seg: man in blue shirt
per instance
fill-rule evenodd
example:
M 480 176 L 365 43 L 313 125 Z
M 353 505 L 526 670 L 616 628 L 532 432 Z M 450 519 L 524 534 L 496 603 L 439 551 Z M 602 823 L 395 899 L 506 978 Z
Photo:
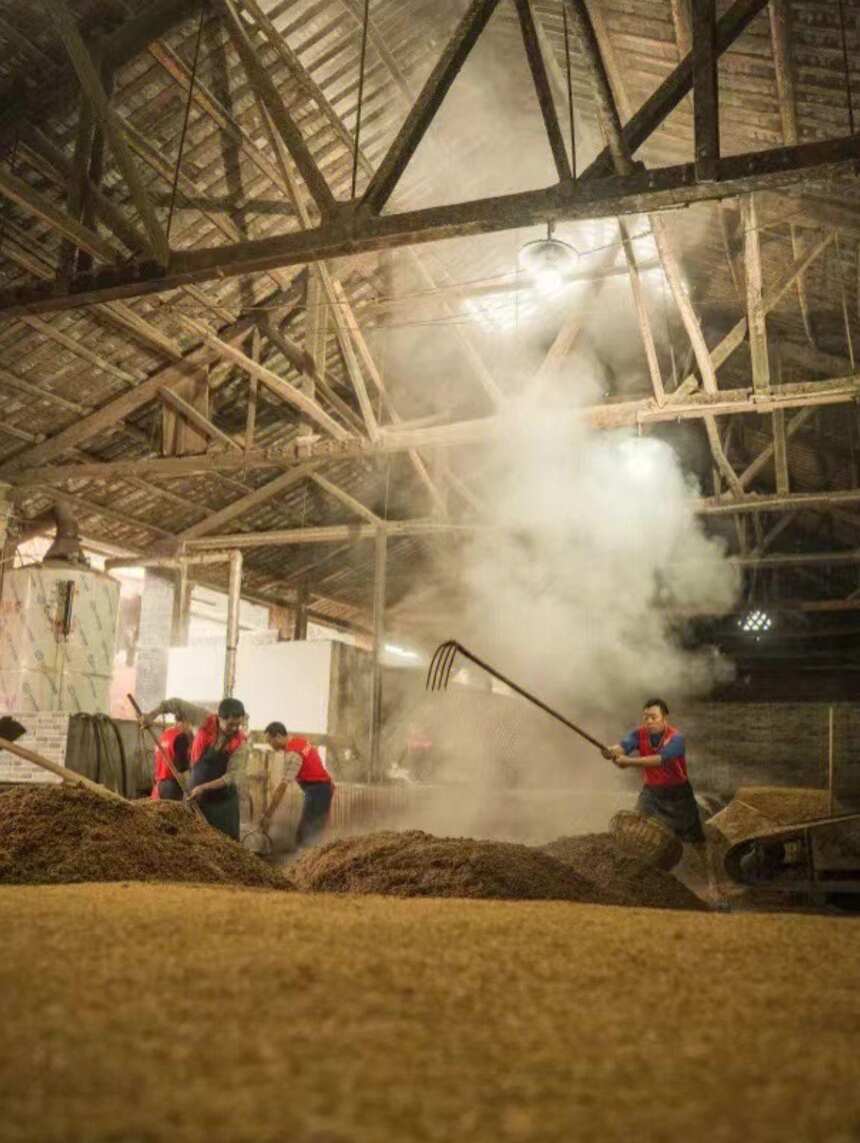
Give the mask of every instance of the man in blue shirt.
M 663 699 L 657 697 L 646 700 L 639 725 L 604 753 L 620 768 L 636 767 L 642 769 L 644 784 L 637 803 L 637 811 L 645 817 L 655 818 L 670 829 L 683 841 L 697 845 L 704 845 L 705 839 L 697 805 L 687 772 L 684 736 L 668 722 L 669 707 Z

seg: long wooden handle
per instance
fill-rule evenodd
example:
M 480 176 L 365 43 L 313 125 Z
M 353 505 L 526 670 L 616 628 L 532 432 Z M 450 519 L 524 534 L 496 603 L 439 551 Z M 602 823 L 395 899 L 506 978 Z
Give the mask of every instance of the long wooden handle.
M 117 800 L 124 803 L 128 803 L 128 799 L 103 785 L 93 781 L 35 752 L 12 743 L 0 737 L 0 750 L 5 750 L 60 777 L 68 784 L 80 786 L 99 796 L 109 800 Z
M 260 820 L 260 831 L 265 834 L 268 834 L 268 829 L 288 787 L 288 780 L 282 779 L 274 793 Z

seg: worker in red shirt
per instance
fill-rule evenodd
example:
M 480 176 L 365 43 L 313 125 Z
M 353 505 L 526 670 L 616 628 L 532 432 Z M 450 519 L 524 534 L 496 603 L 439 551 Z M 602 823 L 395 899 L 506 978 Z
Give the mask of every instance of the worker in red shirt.
M 209 824 L 238 842 L 240 835 L 240 808 L 239 793 L 246 780 L 246 736 L 242 729 L 245 718 L 245 709 L 241 701 L 230 697 L 222 699 L 216 714 L 179 698 L 166 699 L 142 718 L 143 725 L 150 725 L 160 714 L 172 714 L 178 722 L 199 727 L 191 743 L 189 751 L 189 798 L 195 800 Z
M 291 780 L 295 780 L 302 790 L 304 797 L 303 807 L 296 834 L 296 848 L 303 848 L 316 842 L 322 834 L 328 819 L 334 793 L 334 783 L 317 749 L 304 738 L 297 736 L 290 737 L 284 724 L 275 720 L 266 727 L 265 734 L 269 745 L 275 750 L 285 752 L 283 779 L 273 798 L 280 800 L 282 788 Z
M 190 762 L 190 749 L 195 729 L 190 721 L 178 720 L 173 725 L 164 729 L 158 739 L 158 745 L 154 752 L 153 788 L 150 797 L 155 800 L 168 800 L 181 801 L 184 795 L 182 789 L 170 769 L 168 758 L 178 773 L 187 772 Z
M 669 707 L 662 698 L 650 698 L 645 703 L 639 726 L 631 731 L 618 743 L 606 749 L 603 754 L 620 768 L 636 767 L 642 769 L 644 784 L 637 803 L 637 811 L 644 816 L 657 819 L 681 839 L 698 847 L 704 845 L 705 838 L 694 793 L 688 778 L 684 738 L 680 731 L 668 723 Z

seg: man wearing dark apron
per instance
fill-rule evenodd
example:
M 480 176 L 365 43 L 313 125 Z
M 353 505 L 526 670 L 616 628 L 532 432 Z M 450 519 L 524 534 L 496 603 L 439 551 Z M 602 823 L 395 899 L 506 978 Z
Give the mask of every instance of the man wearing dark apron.
M 243 752 L 239 751 L 247 739 L 241 728 L 245 715 L 244 706 L 239 700 L 225 697 L 219 705 L 217 715 L 210 715 L 196 733 L 191 749 L 190 785 L 189 796 L 196 801 L 210 824 L 238 842 L 240 835 L 240 812 L 238 787 L 243 771 Z
M 268 743 L 275 750 L 284 752 L 284 766 L 281 787 L 294 778 L 302 790 L 304 797 L 303 807 L 296 834 L 296 846 L 300 849 L 313 844 L 320 838 L 328 820 L 334 793 L 334 783 L 317 749 L 301 736 L 289 737 L 283 722 L 272 722 L 266 728 L 265 732 Z
M 680 731 L 668 723 L 669 708 L 662 698 L 651 698 L 646 701 L 639 726 L 631 731 L 618 743 L 608 748 L 604 755 L 621 768 L 636 767 L 642 769 L 644 784 L 637 803 L 637 811 L 645 817 L 655 818 L 670 829 L 683 841 L 699 847 L 704 845 L 705 837 L 693 791 L 688 779 L 684 738 Z

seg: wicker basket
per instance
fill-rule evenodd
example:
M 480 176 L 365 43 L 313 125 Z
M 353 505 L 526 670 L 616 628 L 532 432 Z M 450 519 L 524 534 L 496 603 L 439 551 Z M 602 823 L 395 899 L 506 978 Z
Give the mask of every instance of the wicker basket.
M 609 831 L 617 846 L 627 854 L 660 869 L 667 871 L 675 867 L 683 856 L 683 844 L 670 830 L 655 819 L 646 817 L 631 811 L 620 811 L 611 819 Z

